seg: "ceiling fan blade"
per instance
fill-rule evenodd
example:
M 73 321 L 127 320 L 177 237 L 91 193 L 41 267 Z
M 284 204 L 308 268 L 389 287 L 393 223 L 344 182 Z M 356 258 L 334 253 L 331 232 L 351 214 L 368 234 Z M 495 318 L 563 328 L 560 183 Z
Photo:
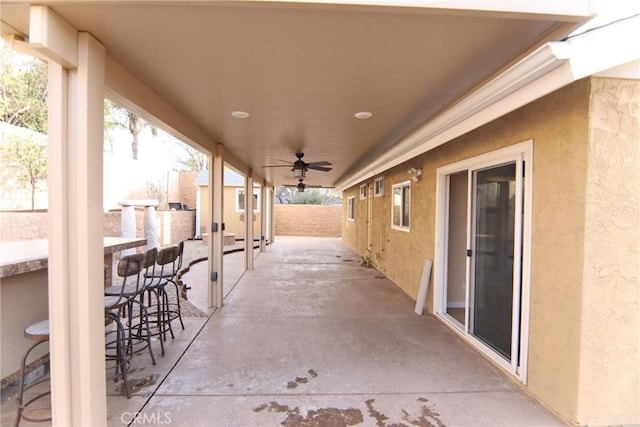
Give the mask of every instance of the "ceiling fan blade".
M 318 166 L 308 165 L 307 168 L 310 169 L 314 170 L 323 171 L 327 172 L 332 170 L 332 168 L 328 167 Z
M 332 166 L 332 163 L 327 161 L 321 161 L 317 162 L 312 162 L 307 164 L 308 168 L 310 166 Z
M 287 167 L 291 168 L 293 166 L 290 164 L 282 164 L 280 165 L 267 165 L 263 166 L 263 168 L 278 167 Z

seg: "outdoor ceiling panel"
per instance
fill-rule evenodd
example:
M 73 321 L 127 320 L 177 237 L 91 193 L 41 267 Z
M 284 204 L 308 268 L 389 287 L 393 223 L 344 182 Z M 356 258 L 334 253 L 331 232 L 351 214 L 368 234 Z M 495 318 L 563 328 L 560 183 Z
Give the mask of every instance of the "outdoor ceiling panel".
M 78 30 L 89 32 L 106 46 L 108 54 L 189 119 L 252 169 L 263 171 L 263 165 L 278 163 L 278 159 L 293 161 L 295 151 L 304 151 L 306 161 L 327 160 L 335 165 L 330 173 L 311 171 L 306 178 L 310 184 L 330 185 L 393 145 L 410 131 L 513 61 L 549 39 L 564 35 L 574 27 L 578 18 L 568 17 L 568 23 L 546 15 L 397 7 L 389 7 L 221 2 L 53 2 L 51 7 Z M 290 181 L 287 168 L 264 169 L 266 179 L 277 184 Z M 352 115 L 359 111 L 371 111 L 375 115 L 369 120 L 358 120 Z M 251 117 L 240 120 L 229 116 L 235 110 L 248 111 Z

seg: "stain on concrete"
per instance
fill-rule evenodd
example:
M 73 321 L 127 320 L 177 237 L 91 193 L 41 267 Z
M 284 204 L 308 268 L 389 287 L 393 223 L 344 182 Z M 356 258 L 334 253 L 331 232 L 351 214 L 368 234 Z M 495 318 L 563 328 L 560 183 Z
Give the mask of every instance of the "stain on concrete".
M 300 408 L 296 407 L 292 408 L 286 405 L 281 405 L 273 400 L 269 405 L 264 404 L 254 409 L 255 413 L 267 409 L 271 412 L 286 413 L 287 417 L 280 424 L 286 427 L 322 427 L 326 426 L 339 427 L 345 427 L 357 425 L 363 422 L 363 416 L 361 410 L 354 408 L 343 409 L 333 408 L 320 408 L 316 410 L 309 410 L 304 417 L 301 413 Z
M 154 374 L 139 378 L 128 378 L 128 382 L 132 393 L 136 392 L 146 387 L 151 386 L 155 384 L 159 378 L 159 374 Z M 120 381 L 117 387 L 117 391 L 122 394 L 126 393 L 124 385 L 124 382 Z
M 420 427 L 447 427 L 440 419 L 440 414 L 426 405 L 422 406 L 421 414 L 417 418 L 413 417 L 405 410 L 401 408 L 401 419 L 409 424 L 399 423 L 388 424 L 389 418 L 383 413 L 374 408 L 373 404 L 376 399 L 370 399 L 364 402 L 368 409 L 369 415 L 376 420 L 376 427 L 407 427 L 411 426 Z M 429 402 L 427 399 L 421 397 L 416 400 L 425 403 Z
M 417 418 L 411 419 L 407 411 L 402 410 L 402 419 L 409 423 L 413 426 L 420 427 L 447 427 L 440 419 L 440 414 L 432 408 L 430 408 L 426 405 L 423 405 L 421 414 Z M 421 397 L 416 400 L 424 403 L 428 403 L 427 399 Z
M 379 427 L 387 427 L 387 425 L 385 421 L 389 418 L 382 413 L 378 411 L 373 407 L 373 403 L 375 402 L 375 399 L 370 399 L 365 401 L 370 416 L 376 419 L 376 426 Z
M 287 389 L 292 389 L 296 388 L 299 384 L 307 384 L 310 380 L 306 377 L 296 377 L 293 381 L 289 381 L 287 384 Z M 308 369 L 308 373 L 311 377 L 312 378 L 316 378 L 318 375 L 316 371 L 312 369 Z

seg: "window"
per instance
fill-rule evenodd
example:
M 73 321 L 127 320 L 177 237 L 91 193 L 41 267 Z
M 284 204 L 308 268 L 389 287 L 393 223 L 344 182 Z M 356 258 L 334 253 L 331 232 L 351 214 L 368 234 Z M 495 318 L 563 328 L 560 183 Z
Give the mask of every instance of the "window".
M 245 212 L 244 195 L 244 188 L 236 188 L 236 192 L 235 209 L 236 212 Z M 254 189 L 253 194 L 253 212 L 259 212 L 260 207 L 259 198 L 260 189 Z
M 367 195 L 367 184 L 363 184 L 361 185 L 360 186 L 360 190 L 359 195 L 360 193 L 360 199 L 366 199 Z
M 379 197 L 384 195 L 384 178 L 383 176 L 379 176 L 374 179 L 374 197 Z
M 410 180 L 402 183 L 394 185 L 392 188 L 392 228 L 394 228 L 405 231 L 409 231 L 410 225 L 411 186 Z
M 355 200 L 354 196 L 352 196 L 347 198 L 347 219 L 351 221 L 354 221 L 355 217 L 355 205 L 354 200 Z

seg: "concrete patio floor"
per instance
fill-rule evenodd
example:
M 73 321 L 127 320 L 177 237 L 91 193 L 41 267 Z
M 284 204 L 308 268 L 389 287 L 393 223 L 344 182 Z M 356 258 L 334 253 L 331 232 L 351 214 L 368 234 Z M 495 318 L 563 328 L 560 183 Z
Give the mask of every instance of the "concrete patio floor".
M 175 340 L 167 342 L 167 355 L 153 367 L 144 352 L 133 359 L 132 377 L 156 376 L 130 399 L 121 396 L 113 382 L 108 383 L 109 425 L 234 426 L 470 426 L 553 426 L 564 424 L 524 392 L 512 379 L 495 367 L 431 315 L 418 316 L 413 312 L 415 302 L 375 270 L 360 265 L 358 257 L 341 243 L 341 239 L 278 237 L 275 243 L 256 258 L 256 269 L 242 274 L 234 287 L 228 286 L 225 306 L 209 317 L 187 318 L 185 331 L 178 329 Z M 200 285 L 188 281 L 193 290 Z

